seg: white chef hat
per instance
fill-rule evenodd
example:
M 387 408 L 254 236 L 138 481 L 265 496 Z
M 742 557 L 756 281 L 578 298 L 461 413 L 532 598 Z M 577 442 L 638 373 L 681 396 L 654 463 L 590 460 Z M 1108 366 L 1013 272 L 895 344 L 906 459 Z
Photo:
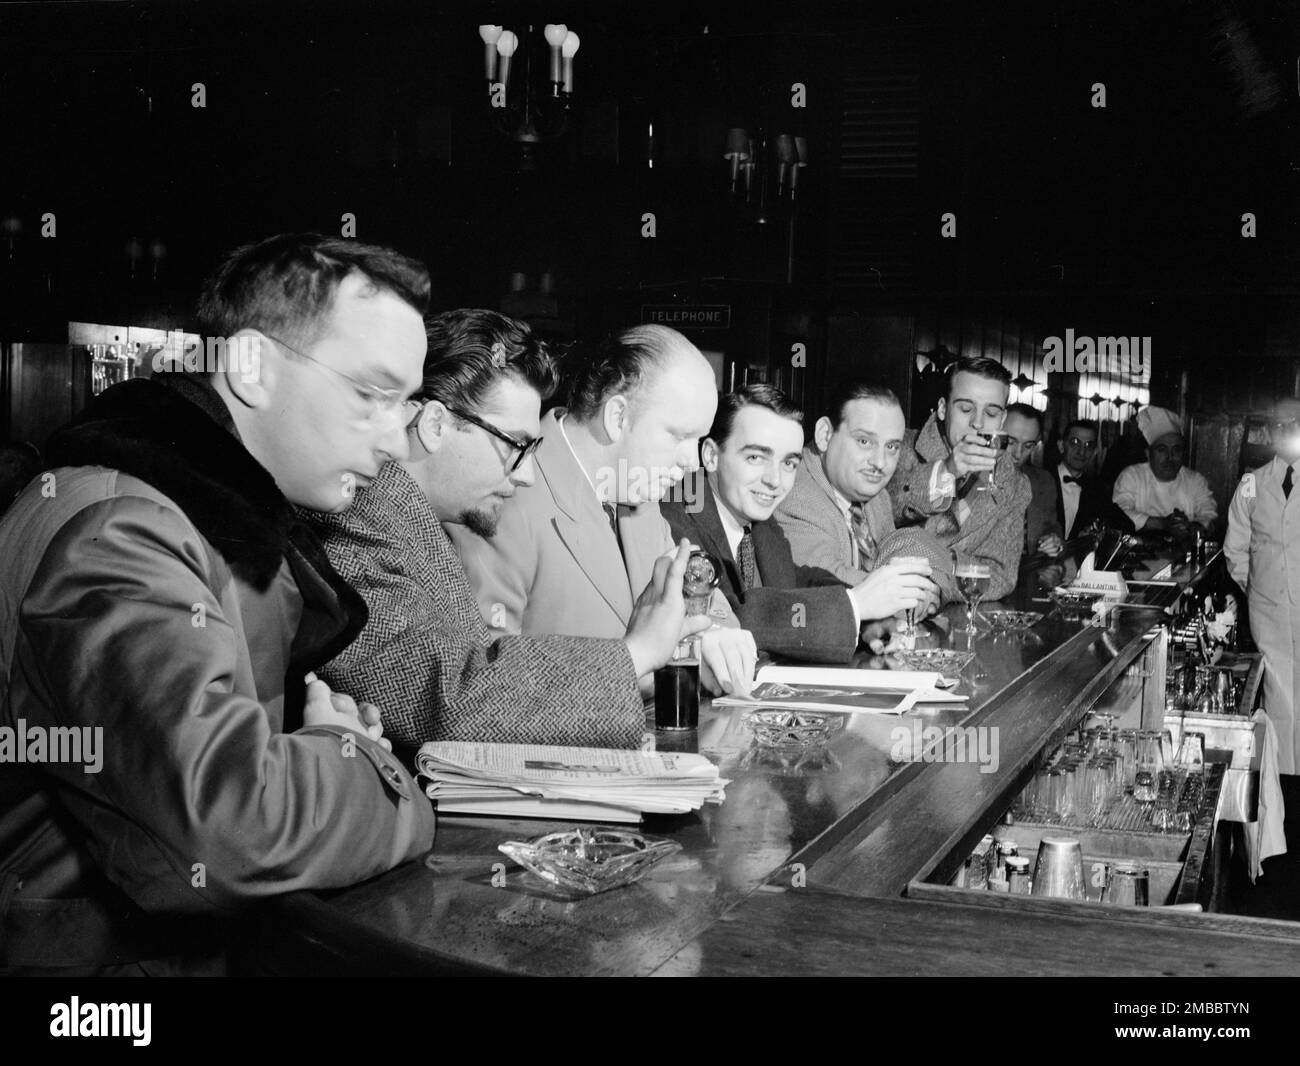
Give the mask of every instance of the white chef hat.
M 1136 417 L 1137 427 L 1149 445 L 1153 445 L 1160 438 L 1171 433 L 1182 436 L 1183 432 L 1182 422 L 1178 415 L 1172 411 L 1164 408 L 1148 406 L 1139 411 Z

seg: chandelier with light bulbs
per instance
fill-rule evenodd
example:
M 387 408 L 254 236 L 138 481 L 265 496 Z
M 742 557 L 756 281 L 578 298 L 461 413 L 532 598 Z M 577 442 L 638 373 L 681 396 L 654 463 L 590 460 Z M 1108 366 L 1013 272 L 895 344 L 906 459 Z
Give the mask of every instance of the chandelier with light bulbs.
M 527 161 L 536 146 L 559 137 L 567 131 L 574 89 L 574 60 L 581 44 L 578 35 L 563 24 L 546 24 L 539 38 L 533 25 L 518 33 L 499 25 L 480 25 L 478 31 L 484 47 L 484 64 L 489 112 L 500 132 L 520 146 Z M 539 59 L 534 69 L 534 56 L 540 56 L 542 47 L 549 51 L 545 83 L 541 75 L 544 66 Z

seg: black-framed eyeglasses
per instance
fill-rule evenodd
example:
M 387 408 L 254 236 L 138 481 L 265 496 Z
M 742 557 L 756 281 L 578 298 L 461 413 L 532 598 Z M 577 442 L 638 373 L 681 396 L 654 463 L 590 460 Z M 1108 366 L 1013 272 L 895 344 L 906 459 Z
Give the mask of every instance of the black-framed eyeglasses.
M 1096 440 L 1082 440 L 1074 437 L 1070 437 L 1067 442 L 1069 446 L 1082 448 L 1086 450 L 1094 450 L 1097 446 Z
M 521 440 L 505 432 L 474 415 L 439 399 L 445 409 L 457 417 L 480 428 L 508 445 L 517 453 L 508 466 L 507 473 L 512 473 L 517 470 L 527 457 L 534 454 L 544 439 L 540 436 L 525 440 Z M 438 399 L 436 396 L 428 399 Z

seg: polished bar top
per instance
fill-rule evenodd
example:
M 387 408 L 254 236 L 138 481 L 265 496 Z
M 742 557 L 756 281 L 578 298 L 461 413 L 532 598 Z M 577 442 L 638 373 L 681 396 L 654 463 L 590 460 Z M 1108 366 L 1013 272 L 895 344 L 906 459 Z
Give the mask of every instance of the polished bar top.
M 851 885 L 854 894 L 896 896 L 935 852 L 962 837 L 974 807 L 933 820 L 906 816 L 915 800 L 900 795 L 920 777 L 954 769 L 906 760 L 918 729 L 987 721 L 990 715 L 1012 713 L 1024 734 L 1002 750 L 1022 762 L 1040 749 L 1047 732 L 1065 729 L 1062 699 L 1043 709 L 1016 695 L 1047 685 L 1059 693 L 1063 668 L 1074 695 L 1112 675 L 1139 653 L 1158 610 L 1125 609 L 1105 629 L 1065 620 L 1048 607 L 1029 603 L 1033 584 L 1024 581 L 1013 602 L 1048 614 L 1031 632 L 1018 635 L 970 634 L 959 629 L 965 608 L 954 604 L 929 624 L 932 644 L 976 651 L 956 691 L 969 697 L 968 703 L 928 706 L 901 716 L 856 713 L 823 750 L 802 757 L 759 749 L 743 721 L 747 708 L 702 706 L 699 731 L 657 735 L 659 750 L 697 750 L 716 762 L 728 780 L 725 803 L 688 816 L 647 818 L 643 830 L 677 840 L 684 848 L 632 887 L 578 900 L 553 890 L 507 860 L 496 845 L 556 831 L 567 822 L 442 817 L 433 849 L 422 859 L 362 885 L 328 895 L 290 897 L 288 915 L 345 927 L 354 935 L 370 936 L 395 968 L 444 968 L 458 963 L 518 974 L 646 975 L 690 955 L 694 943 L 724 917 L 750 913 L 746 901 L 790 887 L 792 898 L 810 901 L 828 896 L 822 889 Z M 959 768 L 977 788 L 1012 787 L 1008 771 L 984 775 L 970 765 Z M 882 824 L 919 837 L 905 848 L 893 845 L 874 855 Z M 880 669 L 880 660 L 863 654 L 855 666 Z

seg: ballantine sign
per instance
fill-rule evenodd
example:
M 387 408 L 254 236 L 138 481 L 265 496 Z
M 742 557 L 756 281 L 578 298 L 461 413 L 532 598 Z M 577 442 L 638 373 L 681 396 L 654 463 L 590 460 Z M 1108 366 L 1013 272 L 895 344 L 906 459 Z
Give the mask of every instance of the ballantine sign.
M 1151 365 L 1151 337 L 1106 337 L 1076 336 L 1074 329 L 1066 329 L 1064 338 L 1053 336 L 1046 338 L 1043 343 L 1044 356 L 1043 367 L 1048 373 L 1100 373 L 1129 376 L 1136 379 L 1144 379 Z

